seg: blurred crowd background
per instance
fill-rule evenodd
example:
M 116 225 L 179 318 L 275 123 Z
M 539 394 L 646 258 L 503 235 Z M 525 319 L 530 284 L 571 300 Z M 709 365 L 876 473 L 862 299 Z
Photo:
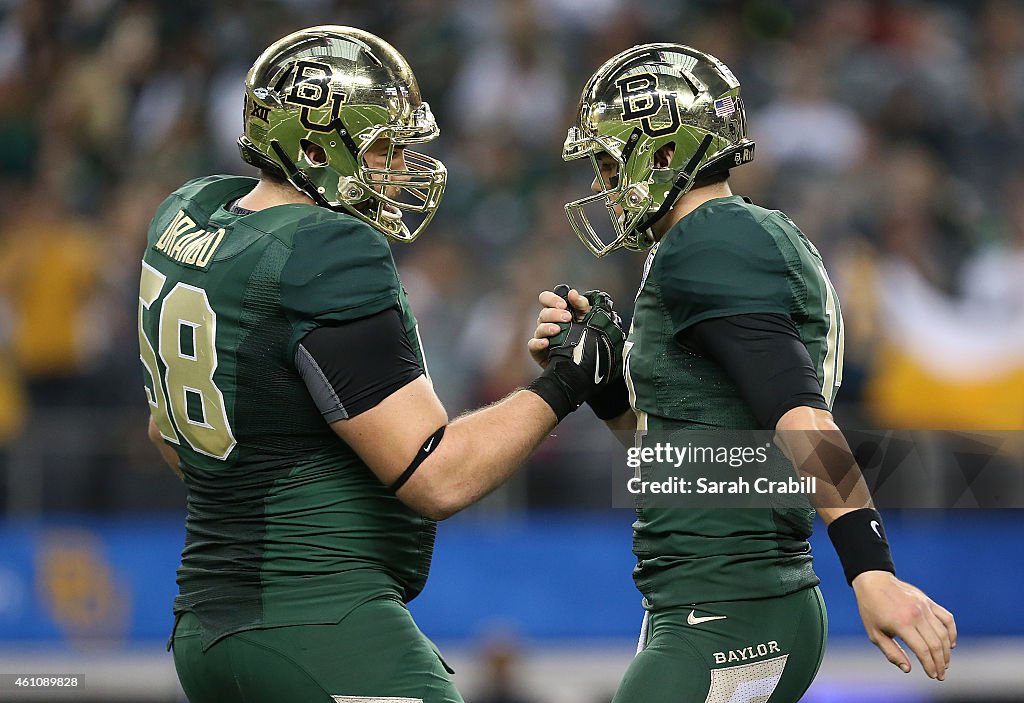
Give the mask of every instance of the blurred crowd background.
M 147 445 L 136 327 L 138 264 L 149 218 L 160 201 L 185 180 L 212 172 L 249 173 L 237 155 L 244 73 L 263 47 L 296 28 L 325 22 L 360 26 L 384 37 L 407 56 L 442 127 L 442 137 L 426 149 L 447 163 L 451 183 L 439 214 L 423 240 L 394 250 L 419 319 L 435 384 L 451 413 L 499 398 L 534 375 L 524 345 L 534 326 L 537 291 L 560 281 L 610 290 L 628 318 L 643 257 L 623 252 L 598 262 L 576 242 L 561 205 L 585 193 L 592 175 L 560 161 L 560 149 L 583 83 L 604 59 L 636 43 L 667 40 L 687 43 L 720 57 L 740 78 L 758 159 L 733 172 L 733 191 L 790 214 L 822 251 L 840 293 L 848 331 L 840 416 L 861 427 L 1024 429 L 1024 4 L 1015 1 L 749 0 L 633 3 L 625 0 L 381 0 L 373 3 L 324 0 L 167 0 L 6 0 L 0 3 L 0 420 L 0 508 L 9 512 L 146 510 L 181 506 L 181 492 Z M 498 499 L 510 506 L 574 503 L 571 487 L 592 461 L 567 467 L 557 449 L 535 461 L 563 464 L 553 484 L 548 471 L 529 470 Z M 569 424 L 569 436 L 595 424 L 584 420 Z
M 583 82 L 605 59 L 633 44 L 678 41 L 714 54 L 731 67 L 741 82 L 757 159 L 732 173 L 733 191 L 788 213 L 820 249 L 841 296 L 847 328 L 845 373 L 837 408 L 841 423 L 854 428 L 1024 430 L 1024 3 L 1012 0 L 507 0 L 0 0 L 0 519 L 0 629 L 11 641 L 113 637 L 110 613 L 122 613 L 117 637 L 156 639 L 165 636 L 185 492 L 148 443 L 137 334 L 139 262 L 149 219 L 161 200 L 184 181 L 208 173 L 251 173 L 238 154 L 244 72 L 265 46 L 298 27 L 329 23 L 356 25 L 385 37 L 409 59 L 443 132 L 426 150 L 449 166 L 449 188 L 433 225 L 415 245 L 393 247 L 419 321 L 434 382 L 451 415 L 499 398 L 536 374 L 524 346 L 535 325 L 538 291 L 560 282 L 609 290 L 628 320 L 644 257 L 623 252 L 597 261 L 574 239 L 562 205 L 586 193 L 593 174 L 559 158 Z M 477 622 L 461 608 L 478 607 L 481 621 L 508 603 L 528 634 L 587 630 L 625 642 L 639 611 L 628 577 L 628 514 L 614 513 L 614 529 L 602 533 L 576 511 L 610 508 L 609 464 L 596 422 L 583 410 L 564 424 L 522 474 L 472 512 L 487 525 L 442 533 L 434 579 L 416 616 L 444 637 L 462 638 Z M 975 589 L 970 568 L 948 569 L 930 557 L 940 552 L 961 566 L 997 547 L 979 513 L 959 513 L 951 530 L 912 516 L 890 532 L 920 547 L 901 561 L 924 585 L 963 595 Z M 1010 635 L 1024 631 L 1012 610 L 984 613 L 984 602 L 1017 602 L 1020 576 L 1003 556 L 963 627 L 980 634 Z M 531 700 L 514 692 L 517 644 L 499 629 L 483 646 L 491 703 Z M 521 562 L 498 561 L 483 570 L 491 579 L 515 562 L 539 581 L 478 584 L 477 562 L 512 549 Z M 520 534 L 497 519 L 555 507 L 565 533 L 540 520 Z M 850 597 L 830 601 L 832 624 L 842 634 L 860 634 Z M 24 531 L 21 526 L 71 514 L 73 531 Z M 548 555 L 533 546 L 552 535 L 589 544 Z M 1024 450 L 1011 440 L 1002 460 L 1019 476 Z M 566 568 L 610 575 L 586 591 Z M 1024 523 L 1002 510 L 995 528 L 1006 535 Z M 826 545 L 819 568 L 844 588 Z M 573 593 L 576 610 L 564 610 L 564 595 L 543 607 L 550 590 Z M 480 588 L 503 589 L 490 603 L 477 597 Z M 152 534 L 140 515 L 166 518 Z M 837 697 L 818 700 L 855 700 L 845 687 Z

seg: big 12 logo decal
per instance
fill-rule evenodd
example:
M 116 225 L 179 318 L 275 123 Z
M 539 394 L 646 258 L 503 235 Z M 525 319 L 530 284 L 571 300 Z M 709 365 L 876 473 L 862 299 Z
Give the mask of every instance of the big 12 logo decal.
M 639 120 L 642 130 L 651 137 L 664 136 L 676 132 L 681 124 L 678 106 L 674 94 L 668 94 L 669 100 L 658 89 L 657 76 L 649 73 L 644 73 L 621 78 L 615 82 L 622 101 L 624 121 Z M 666 101 L 668 105 L 668 123 L 657 128 L 652 122 L 652 118 L 663 110 Z

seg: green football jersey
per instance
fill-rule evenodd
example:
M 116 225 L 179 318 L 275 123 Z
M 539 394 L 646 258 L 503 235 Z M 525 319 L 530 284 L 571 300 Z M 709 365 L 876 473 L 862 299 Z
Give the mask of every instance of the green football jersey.
M 384 236 L 354 217 L 310 205 L 291 203 L 240 216 L 225 208 L 255 187 L 252 178 L 213 176 L 189 182 L 162 203 L 149 229 L 140 285 L 139 330 L 145 387 L 155 425 L 178 453 L 188 489 L 186 537 L 179 574 L 175 612 L 194 611 L 204 628 L 204 646 L 238 630 L 291 624 L 334 623 L 363 602 L 388 594 L 407 601 L 418 595 L 427 578 L 437 525 L 406 507 L 324 421 L 293 363 L 298 342 L 318 325 L 359 318 L 397 307 L 402 313 L 408 338 L 423 364 L 416 325 Z
M 729 437 L 728 429 L 753 430 L 759 426 L 735 384 L 714 361 L 685 349 L 676 340 L 676 335 L 701 320 L 747 313 L 777 313 L 792 318 L 817 370 L 826 402 L 830 405 L 841 379 L 842 327 L 839 303 L 816 249 L 785 214 L 760 208 L 737 196 L 710 200 L 682 219 L 648 255 L 625 353 L 626 378 L 639 429 L 684 442 L 688 432 L 722 429 L 723 441 Z M 787 507 L 741 508 L 651 508 L 639 502 L 634 526 L 635 580 L 648 608 L 785 595 L 817 584 L 808 542 L 815 511 L 805 499 L 795 508 L 791 498 Z M 775 449 L 776 461 L 786 460 Z

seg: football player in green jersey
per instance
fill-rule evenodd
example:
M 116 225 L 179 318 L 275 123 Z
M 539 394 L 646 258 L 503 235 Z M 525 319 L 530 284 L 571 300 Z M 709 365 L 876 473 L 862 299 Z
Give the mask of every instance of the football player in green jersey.
M 388 242 L 415 240 L 437 209 L 447 180 L 443 164 L 410 148 L 434 138 L 439 131 L 408 64 L 394 48 L 372 34 L 348 27 L 322 26 L 291 34 L 266 49 L 246 76 L 242 157 L 261 171 L 260 179 L 216 175 L 189 182 L 166 198 L 150 224 L 142 266 L 138 315 L 140 352 L 151 415 L 149 435 L 188 488 L 187 525 L 171 644 L 180 681 L 191 703 L 415 701 L 451 703 L 461 700 L 437 651 L 415 626 L 405 605 L 424 588 L 433 551 L 436 523 L 483 496 L 506 480 L 557 423 L 603 384 L 594 369 L 609 368 L 622 339 L 585 322 L 575 325 L 545 371 L 529 386 L 486 408 L 450 421 L 428 378 L 415 319 L 397 274 Z
M 895 637 L 909 645 L 930 677 L 943 680 L 957 635 L 952 615 L 916 588 L 897 579 L 880 517 L 829 409 L 841 380 L 843 336 L 839 302 L 816 249 L 785 214 L 760 208 L 729 190 L 728 171 L 753 159 L 738 80 L 714 57 L 677 43 L 636 46 L 608 60 L 587 82 L 563 151 L 565 160 L 589 159 L 596 173 L 592 195 L 565 205 L 571 224 L 585 245 L 599 257 L 619 248 L 649 252 L 624 353 L 623 373 L 589 401 L 612 429 L 635 431 L 639 442 L 651 431 L 685 437 L 687 431 L 775 429 L 775 442 L 801 474 L 819 479 L 812 501 L 826 525 L 854 591 L 867 634 L 892 663 L 909 673 L 911 664 Z M 615 697 L 616 703 L 790 703 L 799 699 L 812 681 L 824 652 L 827 624 L 807 541 L 815 511 L 811 508 L 664 508 L 639 503 L 634 527 L 635 579 L 646 609 L 639 650 Z M 574 314 L 612 308 L 606 295 L 570 291 L 564 297 L 545 290 L 536 333 L 528 348 L 540 364 Z M 603 239 L 585 212 L 592 205 L 609 214 L 614 234 Z

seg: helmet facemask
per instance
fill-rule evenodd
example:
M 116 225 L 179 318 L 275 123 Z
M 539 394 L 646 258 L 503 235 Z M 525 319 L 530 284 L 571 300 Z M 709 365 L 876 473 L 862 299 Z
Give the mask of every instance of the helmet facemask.
M 626 176 L 626 161 L 630 155 L 629 142 L 595 135 L 590 137 L 581 136 L 580 131 L 575 126 L 569 130 L 563 150 L 563 159 L 567 161 L 588 158 L 594 171 L 596 181 L 601 191 L 565 204 L 566 214 L 574 231 L 586 247 L 599 258 L 620 247 L 642 252 L 653 244 L 653 240 L 647 241 L 647 236 L 636 229 L 651 207 L 652 201 L 649 190 L 645 183 L 631 183 Z M 598 232 L 587 213 L 587 209 L 596 210 L 596 205 L 602 205 L 611 223 L 612 233 L 609 241 Z M 616 182 L 610 185 L 605 178 L 599 162 L 600 155 L 606 155 L 614 160 L 617 165 Z

